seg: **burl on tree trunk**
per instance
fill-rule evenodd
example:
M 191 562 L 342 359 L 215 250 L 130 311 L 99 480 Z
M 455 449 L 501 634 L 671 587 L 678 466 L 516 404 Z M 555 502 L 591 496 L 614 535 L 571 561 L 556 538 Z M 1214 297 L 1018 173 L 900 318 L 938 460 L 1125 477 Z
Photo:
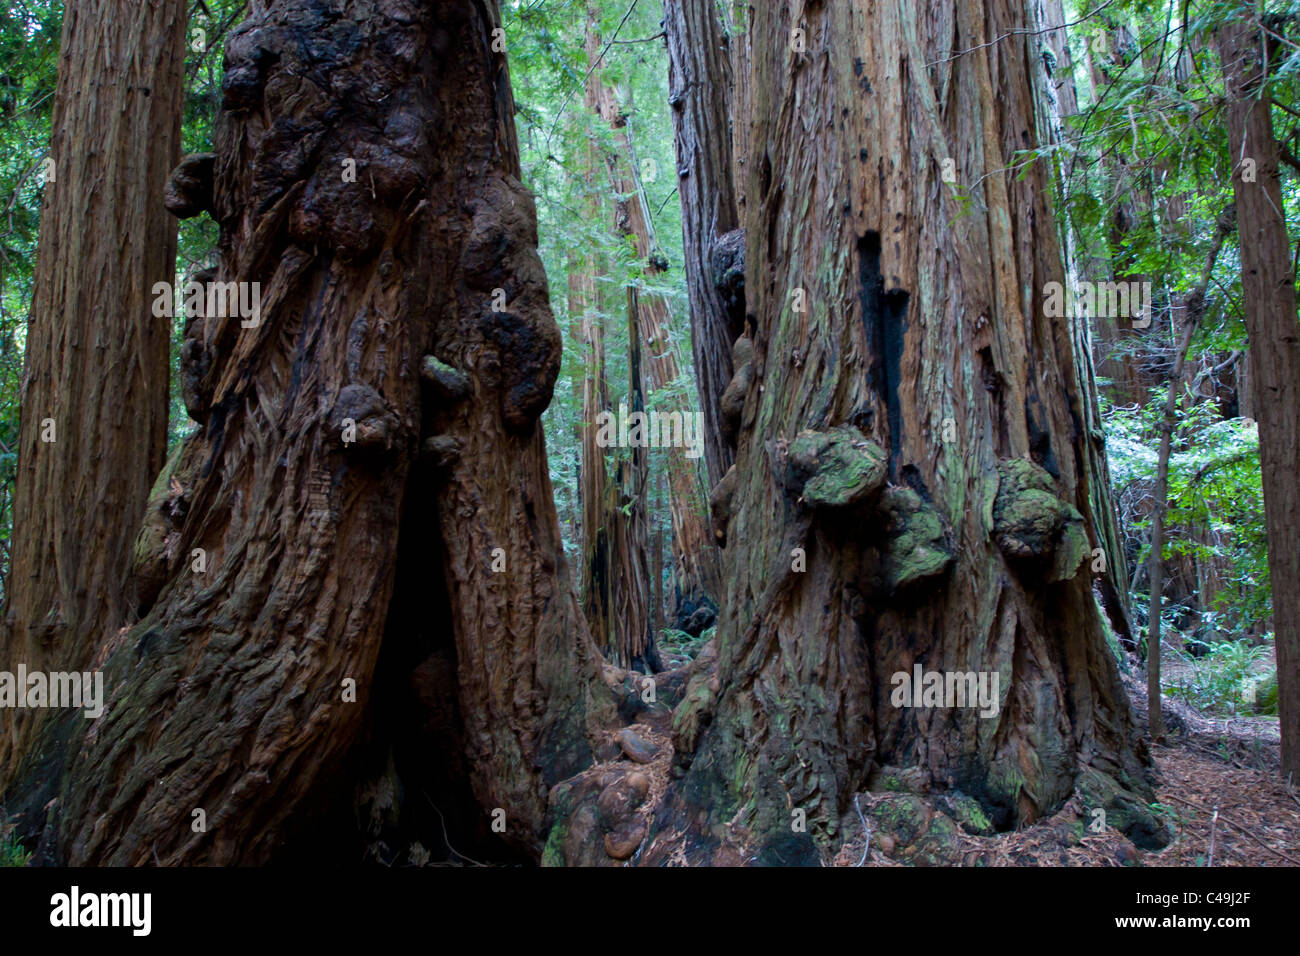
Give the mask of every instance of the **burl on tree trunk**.
M 845 0 L 831 4 L 754 4 L 752 76 L 740 78 L 755 98 L 749 180 L 746 187 L 746 293 L 755 333 L 740 408 L 738 462 L 713 502 L 727 542 L 718 685 L 697 687 L 675 714 L 677 761 L 689 767 L 659 813 L 647 863 L 669 859 L 684 841 L 696 861 L 818 862 L 818 850 L 835 842 L 854 793 L 888 777 L 924 791 L 973 797 L 993 828 L 1008 828 L 1055 812 L 1076 790 L 1141 845 L 1159 845 L 1165 834 L 1146 807 L 1153 794 L 1089 579 L 1095 527 L 1084 432 L 1070 327 L 1045 317 L 1044 287 L 1064 279 L 1043 167 L 1012 168 L 1017 151 L 1031 147 L 1042 80 L 1023 0 L 924 3 Z M 999 678 L 992 707 L 900 707 L 895 676 L 919 669 Z
M 483 814 L 502 808 L 506 840 L 536 857 L 542 849 L 549 787 L 592 763 L 592 729 L 614 711 L 564 564 L 540 424 L 560 364 L 560 336 L 550 311 L 531 198 L 520 182 L 513 104 L 495 2 L 379 0 L 347 13 L 322 0 L 273 0 L 260 6 L 229 38 L 210 202 L 190 197 L 189 210 L 211 208 L 221 227 L 219 281 L 260 283 L 260 322 L 207 316 L 191 321 L 186 343 L 187 396 L 199 427 L 159 479 L 137 551 L 137 576 L 154 583 L 140 624 L 113 635 L 101 648 L 108 712 L 85 733 L 84 722 L 59 725 L 69 758 L 47 830 L 52 857 L 71 864 L 247 864 L 267 861 L 323 794 L 338 787 L 350 751 L 364 739 L 380 648 L 409 654 L 445 634 L 465 765 Z

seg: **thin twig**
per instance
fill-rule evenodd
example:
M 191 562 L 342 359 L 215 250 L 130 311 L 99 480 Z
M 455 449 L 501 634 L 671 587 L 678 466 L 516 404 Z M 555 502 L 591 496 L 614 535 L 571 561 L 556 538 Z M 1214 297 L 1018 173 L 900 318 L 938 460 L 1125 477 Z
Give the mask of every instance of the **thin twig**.
M 1262 841 L 1243 825 L 1236 822 L 1225 813 L 1222 814 L 1224 821 L 1235 828 L 1265 849 L 1294 866 L 1300 866 L 1300 861 L 1296 860 L 1284 853 L 1270 846 Z M 1169 793 L 1164 796 L 1203 812 L 1205 808 L 1201 805 Z
M 866 861 L 870 846 L 871 831 L 860 808 L 859 802 L 860 794 L 854 794 L 854 807 L 857 812 L 863 828 L 866 838 L 863 851 L 862 856 L 856 866 L 861 867 Z
M 424 791 L 421 791 L 426 799 L 439 815 L 440 819 L 444 842 L 448 849 L 458 857 L 471 863 L 477 866 L 485 866 L 485 865 L 459 852 L 451 844 L 447 832 L 444 815 L 440 809 Z
M 1207 866 L 1213 868 L 1215 845 L 1215 839 L 1217 827 L 1217 821 L 1219 813 L 1216 805 L 1213 814 L 1211 824 L 1211 829 L 1209 851 Z

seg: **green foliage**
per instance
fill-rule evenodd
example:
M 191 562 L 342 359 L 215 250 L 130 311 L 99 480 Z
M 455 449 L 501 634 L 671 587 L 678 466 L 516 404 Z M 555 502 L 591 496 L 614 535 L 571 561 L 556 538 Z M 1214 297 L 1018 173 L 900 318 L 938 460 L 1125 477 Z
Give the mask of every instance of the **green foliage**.
M 655 246 L 669 270 L 653 276 L 614 223 L 614 203 L 621 198 L 611 188 L 605 158 L 618 150 L 612 129 L 585 103 L 589 64 L 586 49 L 587 3 L 583 0 L 539 4 L 525 0 L 506 0 L 503 9 L 524 181 L 537 200 L 540 252 L 550 282 L 552 307 L 563 334 L 563 363 L 553 402 L 544 417 L 552 481 L 568 552 L 575 556 L 582 427 L 582 387 L 589 355 L 582 328 L 584 318 L 601 326 L 604 340 L 606 385 L 615 406 L 632 392 L 628 359 L 627 290 L 632 287 L 641 296 L 663 296 L 670 310 L 668 341 L 675 347 L 681 373 L 677 381 L 644 396 L 647 410 L 663 409 L 683 400 L 696 408 L 672 119 L 668 102 L 668 64 L 658 3 L 595 4 L 595 25 L 605 59 L 594 76 L 617 91 L 633 153 L 633 164 L 649 215 Z M 572 270 L 594 272 L 597 300 L 575 315 L 568 292 Z M 651 529 L 670 534 L 669 513 L 652 505 L 648 510 Z M 680 453 L 661 449 L 650 451 L 649 473 L 662 474 L 665 454 Z M 704 513 L 707 499 L 702 481 L 694 507 Z
M 1158 802 L 1152 802 L 1149 806 L 1150 810 L 1159 818 L 1175 826 L 1179 826 L 1193 820 L 1196 814 L 1195 810 L 1189 809 L 1185 810 Z
M 1175 452 L 1170 457 L 1167 526 L 1173 532 L 1166 537 L 1164 555 L 1166 561 L 1184 555 L 1220 569 L 1225 585 L 1201 610 L 1202 628 L 1222 636 L 1243 635 L 1263 625 L 1271 614 L 1271 596 L 1257 426 L 1250 419 L 1218 419 L 1213 403 L 1187 404 L 1174 433 Z M 1163 414 L 1163 402 L 1153 400 L 1144 407 L 1110 409 L 1105 421 L 1112 476 L 1129 535 L 1141 541 L 1138 560 L 1145 563 L 1149 549 L 1149 512 L 1139 508 L 1155 479 L 1159 436 L 1155 421 Z
M 1189 0 L 1122 0 L 1107 4 L 1070 0 L 1066 14 L 1072 80 L 1080 102 L 1077 114 L 1064 118 L 1065 140 L 1055 147 L 1060 212 L 1068 218 L 1081 272 L 1094 280 L 1137 278 L 1153 284 L 1149 329 L 1133 330 L 1102 351 L 1141 370 L 1146 381 L 1169 380 L 1184 296 L 1201 282 L 1219 216 L 1233 203 L 1233 167 L 1240 158 L 1227 140 L 1225 70 L 1217 55 L 1216 29 L 1242 17 L 1267 16 L 1277 42 L 1262 98 L 1273 100 L 1273 123 L 1286 160 L 1282 166 L 1283 210 L 1293 242 L 1300 233 L 1300 181 L 1289 157 L 1300 152 L 1300 49 L 1295 36 L 1300 0 Z M 1173 431 L 1165 546 L 1168 625 L 1210 643 L 1257 635 L 1266 627 L 1272 609 L 1256 425 L 1239 409 L 1247 343 L 1242 305 L 1236 232 L 1229 236 L 1210 273 L 1203 315 L 1188 353 Z M 1135 623 L 1144 624 L 1149 600 L 1144 566 L 1150 546 L 1150 515 L 1167 384 L 1162 383 L 1136 404 L 1108 404 L 1106 379 L 1099 379 L 1110 469 L 1133 579 Z M 1058 63 L 1056 79 L 1068 79 Z M 1190 579 L 1178 569 L 1197 569 Z
M 28 865 L 32 856 L 31 852 L 25 851 L 22 845 L 13 835 L 13 825 L 4 823 L 0 817 L 0 867 L 24 867 Z
M 1276 668 L 1268 676 L 1261 673 L 1262 664 L 1271 658 L 1271 645 L 1251 646 L 1239 641 L 1210 643 L 1208 656 L 1199 659 L 1187 657 L 1191 667 L 1186 676 L 1177 680 L 1169 691 L 1198 709 L 1211 713 L 1228 716 L 1247 714 L 1276 714 L 1277 697 Z

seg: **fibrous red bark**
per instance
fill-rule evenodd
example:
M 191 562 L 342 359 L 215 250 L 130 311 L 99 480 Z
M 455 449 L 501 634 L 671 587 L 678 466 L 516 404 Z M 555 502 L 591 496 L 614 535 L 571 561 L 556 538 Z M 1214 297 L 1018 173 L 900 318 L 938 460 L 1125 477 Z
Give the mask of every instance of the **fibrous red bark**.
M 11 671 L 21 662 L 29 671 L 82 671 L 90 667 L 99 634 L 124 624 L 135 609 L 126 581 L 135 534 L 152 480 L 164 462 L 167 441 L 170 322 L 154 317 L 155 283 L 173 283 L 177 227 L 160 200 L 168 174 L 179 157 L 186 4 L 173 0 L 127 7 L 107 0 L 71 0 L 66 4 L 33 301 L 27 326 L 12 563 L 6 625 L 0 637 L 0 658 Z M 0 790 L 28 755 L 45 711 L 0 711 Z
M 1278 681 L 1278 710 L 1282 736 L 1281 752 L 1283 775 L 1300 773 L 1300 547 L 1294 534 L 1300 517 L 1300 329 L 1297 319 L 1296 291 L 1279 174 L 1279 151 L 1273 130 L 1269 100 L 1260 97 L 1269 40 L 1256 19 L 1246 18 L 1225 26 L 1217 38 L 1229 97 L 1228 125 L 1242 273 L 1242 287 L 1251 359 L 1250 372 L 1254 409 L 1259 425 L 1260 458 L 1264 495 Z
M 664 24 L 670 60 L 670 92 L 681 199 L 687 294 L 690 302 L 694 366 L 706 431 L 705 454 L 711 487 L 720 482 L 734 461 L 734 446 L 723 436 L 720 403 L 733 374 L 731 346 L 743 331 L 744 297 L 730 310 L 718 289 L 711 253 L 716 241 L 739 227 L 731 124 L 744 128 L 748 113 L 732 113 L 731 68 L 713 0 L 670 0 L 666 3 Z
M 682 704 L 675 718 L 689 771 L 670 793 L 648 861 L 661 860 L 684 839 L 697 860 L 724 859 L 730 843 L 760 862 L 817 862 L 816 848 L 835 838 L 852 794 L 892 767 L 936 790 L 959 790 L 979 801 L 996 827 L 1010 827 L 1052 813 L 1077 789 L 1137 841 L 1157 846 L 1164 834 L 1146 808 L 1151 792 L 1084 562 L 1096 522 L 1088 490 L 1098 482 L 1084 453 L 1076 356 L 1070 327 L 1045 315 L 1044 290 L 1064 277 L 1043 167 L 1014 168 L 1016 152 L 1034 146 L 1040 63 L 1022 0 L 917 4 L 852 0 L 833 4 L 769 3 L 752 8 L 754 126 L 746 200 L 746 291 L 755 320 L 751 380 L 745 390 L 733 489 L 716 499 L 727 541 L 718 687 Z M 993 716 L 970 709 L 890 706 L 894 678 L 919 666 L 945 674 L 1000 674 L 1000 696 Z M 793 825 L 798 810 L 808 816 L 808 834 Z
M 613 712 L 563 558 L 540 424 L 559 366 L 560 335 L 550 313 L 531 198 L 520 182 L 511 90 L 494 2 L 375 0 L 346 11 L 325 0 L 274 0 L 260 5 L 229 37 L 211 206 L 221 226 L 220 281 L 261 282 L 261 319 L 255 328 L 207 315 L 193 325 L 194 409 L 203 426 L 185 445 L 156 495 L 173 521 L 158 540 L 143 537 L 138 562 L 163 582 L 140 624 L 102 643 L 109 712 L 88 731 L 64 724 L 66 742 L 80 757 L 67 765 L 53 812 L 59 859 L 78 864 L 258 863 L 271 859 L 304 812 L 341 785 L 375 699 L 373 681 L 381 647 L 412 650 L 448 629 L 464 764 L 484 815 L 500 809 L 507 842 L 536 855 L 542 847 L 549 787 L 592 761 L 590 729 Z

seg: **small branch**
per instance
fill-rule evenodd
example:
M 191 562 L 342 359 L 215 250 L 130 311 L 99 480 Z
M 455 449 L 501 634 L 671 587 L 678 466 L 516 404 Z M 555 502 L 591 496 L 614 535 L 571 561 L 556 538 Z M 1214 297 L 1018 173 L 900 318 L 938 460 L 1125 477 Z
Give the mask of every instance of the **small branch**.
M 1295 117 L 1300 119 L 1300 112 L 1274 98 L 1270 98 L 1270 103 Z
M 616 39 L 609 42 L 614 45 L 631 45 L 640 43 L 651 42 L 666 37 L 666 32 L 660 32 L 648 37 L 626 40 L 620 40 Z
M 655 214 L 656 219 L 660 215 L 668 203 L 679 191 L 675 188 L 659 207 Z
M 1279 157 L 1289 166 L 1295 171 L 1300 172 L 1300 158 L 1298 158 L 1285 146 L 1279 143 Z

